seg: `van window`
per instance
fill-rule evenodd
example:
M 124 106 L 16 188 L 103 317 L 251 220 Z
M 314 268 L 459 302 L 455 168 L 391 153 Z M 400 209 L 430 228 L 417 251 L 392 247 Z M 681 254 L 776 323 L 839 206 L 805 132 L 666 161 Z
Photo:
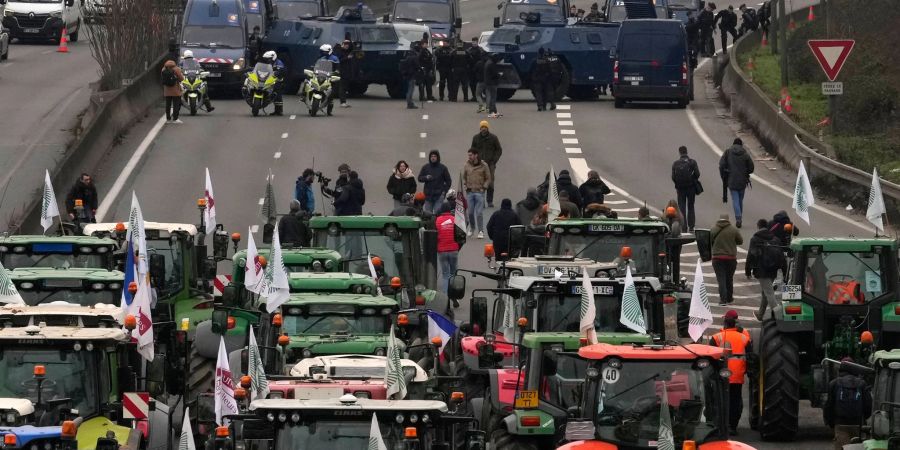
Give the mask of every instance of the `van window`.
M 398 41 L 398 37 L 393 28 L 394 27 L 364 27 L 359 30 L 360 37 L 359 41 L 365 43 L 394 43 Z
M 219 1 L 216 7 L 211 7 L 212 3 L 205 1 L 197 1 L 192 3 L 190 12 L 187 19 L 187 24 L 192 25 L 208 25 L 231 26 L 242 26 L 241 15 L 241 7 L 237 0 Z
M 590 32 L 588 33 L 587 34 L 587 39 L 590 44 L 601 45 L 603 42 L 602 36 L 600 33 L 594 32 Z
M 685 51 L 683 42 L 678 34 L 658 34 L 637 33 L 624 35 L 620 43 L 619 59 L 627 61 L 656 61 L 668 65 L 680 65 L 683 61 Z

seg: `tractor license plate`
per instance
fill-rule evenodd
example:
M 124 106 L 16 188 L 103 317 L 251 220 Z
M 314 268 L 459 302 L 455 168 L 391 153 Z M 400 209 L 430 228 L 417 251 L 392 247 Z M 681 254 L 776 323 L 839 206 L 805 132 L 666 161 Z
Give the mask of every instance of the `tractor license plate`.
M 614 287 L 607 285 L 603 285 L 601 286 L 592 286 L 592 290 L 594 295 L 605 296 L 614 296 Z M 571 287 L 572 295 L 581 295 L 583 289 L 580 283 Z
M 25 33 L 33 33 L 35 34 L 40 32 L 40 29 L 38 28 L 24 28 L 23 31 Z
M 213 78 L 217 78 L 222 77 L 222 73 L 212 72 L 211 72 L 206 76 Z
M 782 300 L 799 300 L 802 298 L 801 287 L 800 285 L 784 285 L 782 289 Z
M 624 76 L 623 79 L 624 81 L 637 82 L 643 81 L 643 77 L 641 76 Z
M 337 398 L 343 395 L 343 388 L 313 387 L 299 387 L 294 390 L 295 399 L 300 399 L 305 400 Z
M 531 409 L 538 408 L 539 402 L 537 392 L 536 390 L 527 390 L 525 391 L 520 391 L 517 396 L 515 400 L 515 409 Z
M 618 224 L 592 224 L 589 228 L 591 232 L 624 232 L 624 225 Z

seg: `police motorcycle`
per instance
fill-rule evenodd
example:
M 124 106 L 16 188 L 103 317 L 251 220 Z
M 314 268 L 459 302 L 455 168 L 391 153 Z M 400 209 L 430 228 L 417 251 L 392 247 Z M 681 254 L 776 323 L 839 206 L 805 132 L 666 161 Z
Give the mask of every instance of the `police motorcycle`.
M 325 109 L 327 115 L 332 115 L 333 105 L 333 83 L 340 82 L 340 76 L 336 75 L 335 62 L 325 59 L 318 60 L 313 68 L 304 70 L 305 78 L 301 88 L 302 95 L 301 98 L 306 105 L 310 116 L 315 117 L 319 110 Z
M 275 91 L 278 80 L 275 70 L 271 61 L 264 58 L 260 60 L 256 64 L 247 74 L 242 89 L 242 95 L 244 99 L 251 108 L 252 115 L 255 117 L 275 100 Z
M 199 106 L 207 103 L 207 84 L 206 79 L 210 72 L 203 71 L 199 63 L 193 57 L 193 53 L 188 50 L 185 53 L 182 63 L 182 71 L 185 78 L 181 81 L 183 93 L 181 97 L 181 101 L 183 106 L 189 109 L 191 116 L 196 116 Z

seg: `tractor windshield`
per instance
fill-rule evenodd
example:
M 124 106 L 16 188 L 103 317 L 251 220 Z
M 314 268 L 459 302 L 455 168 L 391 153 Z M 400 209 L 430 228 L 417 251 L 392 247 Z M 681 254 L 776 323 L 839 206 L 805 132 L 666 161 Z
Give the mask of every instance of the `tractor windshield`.
M 657 251 L 656 246 L 657 237 L 649 235 L 624 236 L 611 234 L 593 235 L 555 233 L 551 235 L 548 255 L 572 255 L 593 260 L 599 262 L 612 262 L 618 259 L 623 246 L 629 246 L 632 251 L 632 269 L 634 274 L 656 274 Z
M 46 252 L 31 251 L 20 253 L 0 252 L 0 261 L 6 269 L 41 267 L 52 268 L 92 268 L 108 270 L 111 266 L 108 253 L 99 254 L 95 253 L 82 253 L 78 254 L 66 253 L 54 253 Z M 105 247 L 103 251 L 107 251 Z
M 539 298 L 537 312 L 537 316 L 539 331 L 546 332 L 579 332 L 581 295 L 580 291 L 576 294 L 567 293 L 563 294 L 542 294 Z M 595 292 L 594 299 L 596 310 L 595 328 L 598 333 L 609 332 L 631 332 L 628 328 L 620 324 L 621 302 L 619 296 L 611 295 L 599 295 Z
M 357 314 L 353 305 L 334 305 L 323 304 L 319 305 L 311 305 L 306 309 L 292 307 L 282 308 L 285 313 L 283 320 L 283 332 L 289 336 L 346 334 L 351 335 L 379 335 L 388 333 L 389 315 L 377 315 L 374 308 L 370 311 L 372 315 L 365 315 Z
M 147 240 L 148 252 L 152 259 L 154 254 L 163 256 L 165 271 L 165 280 L 153 280 L 153 285 L 157 286 L 159 299 L 164 299 L 178 294 L 182 289 L 184 282 L 184 275 L 183 242 L 177 236 L 173 236 L 167 239 Z
M 276 438 L 274 450 L 292 450 L 296 449 L 313 450 L 333 450 L 337 448 L 350 449 L 357 449 L 368 448 L 371 428 L 371 412 L 359 411 L 360 415 L 353 417 L 366 420 L 346 420 L 351 418 L 343 416 L 343 420 L 328 420 L 306 421 L 286 426 L 279 432 Z M 379 421 L 380 432 L 386 448 L 405 448 L 404 436 L 404 428 L 394 423 Z M 431 434 L 420 428 L 418 432 L 421 448 L 430 448 L 425 445 L 430 443 Z M 403 416 L 403 411 L 398 411 L 398 415 Z
M 36 403 L 38 399 L 38 385 L 34 375 L 34 366 L 43 364 L 47 374 L 41 384 L 41 402 L 64 398 L 70 398 L 72 402 L 63 406 L 78 409 L 81 416 L 87 418 L 97 414 L 100 401 L 98 389 L 102 372 L 99 350 L 87 350 L 75 351 L 67 344 L 65 349 L 57 348 L 26 346 L 13 347 L 0 349 L 0 397 L 17 398 L 26 398 Z M 52 418 L 52 424 L 58 424 L 58 416 Z
M 601 440 L 621 447 L 636 448 L 656 448 L 660 430 L 660 419 L 663 407 L 667 408 L 676 447 L 680 449 L 684 440 L 693 440 L 699 444 L 718 437 L 719 415 L 725 413 L 722 402 L 723 379 L 710 364 L 703 368 L 691 361 L 618 361 L 620 367 L 612 367 L 605 363 L 601 365 L 598 377 L 594 380 L 592 394 L 595 399 L 590 405 L 596 405 L 591 413 L 595 418 L 595 425 Z
M 411 248 L 410 237 L 409 233 L 401 233 L 399 239 L 395 240 L 389 236 L 378 231 L 364 231 L 360 230 L 344 231 L 336 235 L 328 234 L 328 230 L 317 230 L 316 245 L 336 250 L 349 265 L 348 269 L 350 272 L 367 275 L 371 275 L 367 259 L 368 256 L 381 258 L 385 276 L 389 278 L 398 276 L 405 282 L 410 279 L 411 269 L 408 265 L 407 260 L 409 249 Z
M 891 288 L 886 285 L 885 275 L 882 270 L 882 255 L 875 253 L 853 252 L 827 252 L 817 253 L 811 252 L 807 254 L 804 276 L 804 290 L 807 294 L 830 304 L 845 305 L 864 304 L 882 295 Z
M 98 304 L 119 304 L 121 299 L 122 290 L 104 290 L 96 291 L 65 289 L 53 290 L 27 290 L 20 288 L 19 292 L 25 303 L 30 306 L 35 306 L 41 304 L 46 304 L 60 301 L 85 306 L 92 306 Z

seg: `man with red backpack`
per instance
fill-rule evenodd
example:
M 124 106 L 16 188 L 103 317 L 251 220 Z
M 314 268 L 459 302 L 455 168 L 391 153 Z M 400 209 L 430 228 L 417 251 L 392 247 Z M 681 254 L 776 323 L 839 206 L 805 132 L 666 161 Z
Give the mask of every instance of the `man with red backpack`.
M 435 219 L 435 227 L 437 231 L 437 240 L 438 260 L 441 270 L 441 288 L 443 292 L 447 291 L 450 277 L 454 275 L 456 271 L 458 262 L 459 250 L 465 242 L 466 234 L 459 228 L 455 225 L 455 206 L 448 202 L 446 202 L 441 205 L 440 213 Z

